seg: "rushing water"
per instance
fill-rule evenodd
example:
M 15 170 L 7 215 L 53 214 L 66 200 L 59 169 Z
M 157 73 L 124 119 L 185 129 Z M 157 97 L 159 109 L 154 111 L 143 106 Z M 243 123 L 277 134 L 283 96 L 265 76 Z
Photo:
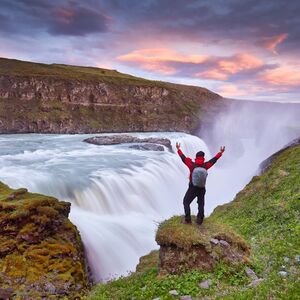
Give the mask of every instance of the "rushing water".
M 61 200 L 70 201 L 72 205 L 70 218 L 77 226 L 81 233 L 91 267 L 96 280 L 102 280 L 134 270 L 140 256 L 157 247 L 154 238 L 158 222 L 173 215 L 182 213 L 182 200 L 187 184 L 187 172 L 177 155 L 166 149 L 162 152 L 131 150 L 127 145 L 101 146 L 91 145 L 81 141 L 90 135 L 51 135 L 28 134 L 24 135 L 0 135 L 0 180 L 13 187 L 25 187 L 32 191 L 54 196 Z M 192 155 L 200 148 L 208 153 L 207 147 L 199 138 L 179 133 L 169 134 L 155 134 L 155 136 L 168 136 L 174 143 L 178 138 L 182 143 L 183 149 L 188 149 L 187 154 Z M 147 136 L 152 134 L 135 134 Z
M 125 275 L 134 269 L 140 256 L 147 254 L 151 250 L 157 248 L 155 241 L 155 231 L 159 222 L 175 214 L 182 214 L 182 200 L 188 184 L 188 171 L 181 161 L 177 154 L 167 149 L 163 152 L 132 150 L 127 145 L 99 146 L 83 143 L 83 139 L 92 135 L 51 135 L 26 134 L 22 135 L 0 135 L 0 180 L 13 187 L 26 187 L 31 191 L 50 195 L 72 203 L 70 218 L 80 231 L 95 280 L 104 280 L 116 276 Z M 233 163 L 226 163 L 226 155 L 230 155 L 230 149 L 224 156 L 209 172 L 206 200 L 206 216 L 218 205 L 231 200 L 236 193 L 244 186 L 254 173 L 265 154 L 260 153 L 253 158 L 256 148 L 251 141 L 243 140 L 252 157 L 250 164 L 248 152 Z M 181 133 L 136 133 L 135 136 L 144 136 L 167 137 L 172 141 L 173 149 L 176 141 L 180 141 L 185 154 L 194 158 L 196 151 L 203 150 L 209 159 L 210 153 L 206 144 L 197 137 Z M 192 210 L 196 213 L 196 203 L 192 203 Z

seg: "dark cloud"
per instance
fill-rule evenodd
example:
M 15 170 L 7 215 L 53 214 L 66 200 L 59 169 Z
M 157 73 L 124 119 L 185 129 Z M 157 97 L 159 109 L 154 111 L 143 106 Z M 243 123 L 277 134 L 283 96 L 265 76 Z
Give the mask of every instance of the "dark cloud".
M 238 1 L 240 0 L 218 0 L 210 1 L 192 0 L 188 1 L 174 0 L 131 1 L 115 0 L 106 2 L 107 9 L 120 15 L 121 18 L 126 20 L 126 26 L 124 30 L 134 27 L 136 31 L 141 30 L 151 30 L 157 34 L 163 34 L 180 36 L 183 39 L 194 39 L 195 41 L 230 40 L 233 42 L 238 41 L 245 41 L 254 43 L 258 41 L 285 33 L 289 33 L 289 38 L 285 41 L 284 46 L 280 47 L 284 50 L 300 46 L 300 1 L 296 0 L 285 1 L 281 0 L 266 1 L 248 0 Z
M 244 40 L 256 42 L 286 33 L 289 35 L 283 46 L 279 46 L 283 51 L 300 46 L 300 1 L 296 0 L 285 1 L 281 0 L 264 1 L 250 0 L 216 0 L 212 1 L 192 0 L 187 1 L 177 0 L 112 0 L 108 1 L 102 0 L 71 1 L 24 0 L 0 0 L 2 14 L 10 17 L 1 20 L 1 32 L 9 31 L 15 33 L 40 33 L 46 31 L 53 35 L 67 35 L 80 36 L 95 33 L 119 31 L 127 34 L 133 31 L 140 34 L 144 30 L 148 33 L 178 36 L 184 39 L 215 41 L 224 40 L 239 41 Z M 114 21 L 114 26 L 110 26 L 110 16 Z
M 13 1 L 1 0 L 1 10 L 5 17 L 6 18 L 2 18 L 0 30 L 5 33 L 16 34 L 20 35 L 29 33 L 34 34 L 42 34 L 46 31 L 52 35 L 59 35 L 82 36 L 89 34 L 107 32 L 111 18 L 103 12 L 99 6 L 95 7 L 89 7 L 88 2 L 82 5 L 75 1 L 58 1 L 32 0 L 24 1 L 26 0 Z
M 108 16 L 106 16 L 100 12 L 84 7 L 77 6 L 73 7 L 54 7 L 52 10 L 52 17 L 48 23 L 48 31 L 52 34 L 69 35 L 82 36 L 87 34 L 105 32 L 108 30 L 108 23 L 110 19 Z
M 137 75 L 150 74 L 164 80 L 163 76 L 177 80 L 181 79 L 194 82 L 199 79 L 199 84 L 205 80 L 205 85 L 213 82 L 243 85 L 258 85 L 263 88 L 263 82 L 268 82 L 269 86 L 278 90 L 281 85 L 286 89 L 290 88 L 295 90 L 299 88 L 300 77 L 298 60 L 300 44 L 300 0 L 276 0 L 268 1 L 246 0 L 187 0 L 84 0 L 0 0 L 0 55 L 14 55 L 32 60 L 51 62 L 56 61 L 77 64 L 99 65 L 107 62 L 109 68 L 124 68 L 124 72 L 129 70 Z M 163 50 L 159 60 L 151 60 L 151 51 Z M 118 60 L 118 58 L 130 54 L 141 55 L 129 60 Z M 206 56 L 205 61 L 197 62 L 199 56 Z

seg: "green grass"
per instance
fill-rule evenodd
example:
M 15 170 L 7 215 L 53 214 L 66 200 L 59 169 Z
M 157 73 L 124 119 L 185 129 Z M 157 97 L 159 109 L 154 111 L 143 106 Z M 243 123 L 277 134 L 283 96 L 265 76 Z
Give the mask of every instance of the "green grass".
M 175 243 L 177 247 L 184 248 L 189 248 L 193 246 L 200 245 L 210 249 L 211 247 L 210 238 L 216 238 L 223 239 L 230 242 L 240 248 L 244 249 L 248 248 L 244 241 L 229 227 L 223 224 L 216 222 L 209 218 L 204 220 L 203 224 L 199 227 L 194 222 L 192 226 L 187 226 L 181 222 L 182 218 L 181 216 L 175 216 L 170 219 L 163 222 L 159 225 L 156 236 L 156 242 L 160 245 L 171 245 Z
M 243 265 L 235 266 L 226 265 L 220 262 L 212 273 L 201 271 L 192 271 L 179 275 L 157 276 L 157 254 L 152 252 L 150 256 L 142 258 L 136 272 L 127 277 L 121 278 L 95 287 L 87 299 L 91 300 L 110 299 L 153 299 L 157 297 L 161 299 L 177 299 L 169 294 L 170 290 L 175 289 L 182 295 L 190 295 L 197 299 L 225 299 L 263 299 L 283 299 L 292 300 L 300 299 L 299 265 L 295 261 L 295 256 L 300 254 L 300 156 L 300 145 L 282 152 L 272 163 L 266 172 L 260 176 L 254 177 L 248 185 L 230 203 L 217 207 L 210 217 L 206 220 L 207 224 L 224 224 L 217 228 L 204 228 L 202 238 L 198 235 L 194 226 L 181 227 L 178 221 L 178 217 L 174 217 L 160 225 L 157 238 L 160 243 L 169 243 L 174 239 L 183 246 L 188 246 L 192 243 L 203 243 L 211 230 L 218 230 L 229 226 L 251 245 L 251 267 L 263 280 L 257 287 L 247 287 L 250 279 L 245 276 Z M 212 279 L 212 286 L 207 290 L 199 289 L 198 282 L 208 278 Z M 287 278 L 280 277 L 278 273 L 283 264 L 289 274 Z M 170 229 L 176 236 L 170 236 Z
M 174 289 L 181 295 L 190 295 L 196 297 L 211 295 L 211 296 L 216 294 L 222 285 L 226 286 L 229 284 L 233 287 L 239 284 L 247 283 L 250 280 L 245 276 L 243 268 L 237 269 L 231 269 L 220 264 L 217 268 L 214 274 L 207 272 L 194 271 L 180 275 L 170 275 L 159 278 L 157 276 L 157 272 L 156 268 L 149 269 L 141 273 L 135 273 L 128 277 L 119 279 L 106 284 L 100 284 L 92 292 L 88 298 L 89 300 L 124 299 L 153 299 L 159 296 L 161 300 L 166 299 L 175 299 L 179 297 L 170 296 L 169 291 Z M 208 290 L 201 289 L 198 284 L 202 281 L 208 279 L 212 279 L 212 284 Z
M 59 64 L 50 64 L 36 63 L 12 59 L 0 58 L 0 75 L 23 76 L 50 77 L 60 79 L 72 79 L 94 81 L 104 81 L 112 83 L 124 84 L 147 85 L 151 86 L 153 85 L 163 87 L 168 86 L 165 82 L 148 80 L 127 74 L 121 73 L 116 70 L 112 70 L 94 67 L 88 67 Z

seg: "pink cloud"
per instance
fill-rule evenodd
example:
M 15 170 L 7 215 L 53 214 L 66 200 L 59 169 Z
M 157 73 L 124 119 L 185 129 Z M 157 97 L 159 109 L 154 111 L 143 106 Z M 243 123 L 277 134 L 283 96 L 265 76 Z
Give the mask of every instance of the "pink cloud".
M 125 61 L 142 62 L 140 63 L 147 62 L 162 62 L 166 61 L 179 62 L 202 63 L 208 58 L 204 55 L 185 55 L 179 54 L 174 51 L 170 49 L 164 48 L 157 48 L 155 49 L 145 49 L 135 50 L 127 54 L 117 57 L 118 60 Z
M 223 81 L 228 79 L 230 75 L 232 75 L 242 71 L 254 69 L 264 65 L 263 61 L 253 55 L 246 53 L 239 53 L 235 55 L 226 57 L 222 57 L 203 55 L 187 55 L 178 53 L 170 49 L 162 48 L 156 49 L 145 49 L 135 50 L 127 54 L 117 57 L 117 60 L 132 64 L 148 71 L 171 75 L 173 74 L 180 73 L 188 65 L 192 65 L 193 69 L 187 76 L 190 77 L 196 77 L 206 79 L 220 80 Z
M 196 77 L 208 79 L 225 81 L 230 77 L 228 76 L 235 74 L 239 72 L 253 69 L 258 68 L 264 65 L 263 61 L 256 57 L 252 55 L 245 53 L 240 53 L 230 57 L 220 58 L 213 58 L 215 63 L 211 69 L 206 70 L 202 72 L 196 73 Z
M 221 96 L 226 97 L 239 97 L 244 96 L 248 94 L 249 94 L 249 92 L 243 89 L 244 90 L 240 90 L 236 85 L 232 84 L 225 84 L 227 85 L 223 85 L 218 88 L 217 91 Z
M 230 74 L 234 74 L 240 71 L 252 69 L 257 68 L 263 65 L 263 63 L 261 60 L 254 56 L 246 53 L 241 53 L 230 57 L 229 58 L 221 59 L 218 61 L 218 65 L 219 69 L 226 73 Z
M 207 56 L 201 55 L 185 55 L 179 54 L 174 51 L 170 49 L 162 48 L 156 48 L 154 49 L 145 49 L 135 50 L 127 54 L 117 57 L 118 60 L 121 61 L 133 63 L 139 65 L 143 69 L 148 70 L 146 71 L 156 72 L 168 75 L 176 74 L 177 70 L 175 67 L 169 65 L 169 63 L 192 63 L 199 64 L 203 62 L 207 59 Z
M 196 77 L 206 79 L 218 80 L 223 81 L 227 80 L 229 76 L 223 72 L 217 69 L 211 69 L 206 71 L 200 72 L 195 74 Z
M 260 77 L 261 80 L 266 82 L 271 85 L 280 86 L 295 87 L 299 86 L 300 88 L 300 72 L 296 70 L 291 69 L 291 68 L 284 67 L 280 67 L 275 69 L 265 71 Z
M 264 38 L 261 43 L 262 46 L 266 49 L 274 54 L 278 54 L 276 49 L 279 44 L 280 44 L 288 38 L 288 33 L 284 33 L 273 37 Z

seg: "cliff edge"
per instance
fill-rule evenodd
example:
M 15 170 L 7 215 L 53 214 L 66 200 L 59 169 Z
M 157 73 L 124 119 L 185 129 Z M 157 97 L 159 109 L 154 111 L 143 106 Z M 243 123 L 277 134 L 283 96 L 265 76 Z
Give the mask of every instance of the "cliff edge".
M 179 131 L 190 132 L 211 122 L 214 116 L 224 104 L 220 96 L 204 88 L 148 80 L 121 73 L 114 70 L 53 64 L 50 65 L 0 58 L 0 133 L 85 133 L 108 132 L 157 131 Z
M 160 251 L 154 251 L 140 259 L 136 272 L 125 278 L 121 278 L 106 284 L 101 284 L 94 288 L 88 299 L 92 300 L 113 299 L 178 299 L 185 300 L 208 299 L 287 299 L 291 300 L 299 298 L 300 252 L 299 236 L 300 206 L 300 147 L 297 143 L 277 153 L 269 162 L 268 166 L 260 176 L 255 176 L 243 190 L 238 193 L 233 201 L 217 207 L 211 215 L 200 227 L 180 224 L 180 217 L 174 217 L 164 222 L 159 226 L 156 238 L 160 246 Z M 223 261 L 227 254 L 222 251 L 228 251 L 231 247 L 237 258 L 247 253 L 250 246 L 249 261 Z
M 28 193 L 26 189 L 20 189 L 14 190 L 0 182 L 0 299 L 67 299 L 79 299 L 87 291 L 89 284 L 82 243 L 76 227 L 69 221 L 68 216 L 70 209 L 70 203 L 58 201 L 54 198 L 38 194 Z

